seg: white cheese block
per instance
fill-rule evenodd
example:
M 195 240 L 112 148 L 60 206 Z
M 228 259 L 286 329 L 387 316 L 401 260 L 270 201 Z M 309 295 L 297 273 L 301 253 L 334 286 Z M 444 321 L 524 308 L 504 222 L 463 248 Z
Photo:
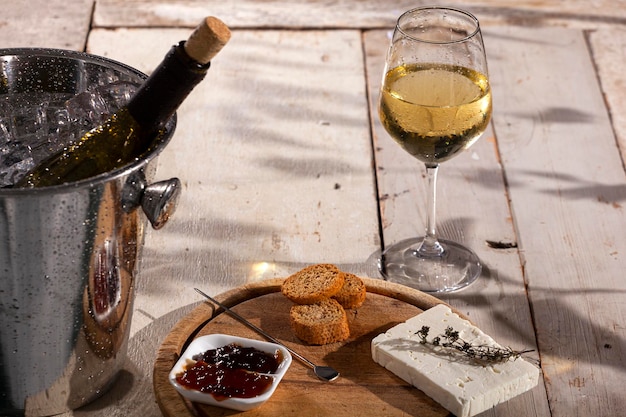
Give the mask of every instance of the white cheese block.
M 375 362 L 383 366 L 436 401 L 457 417 L 468 417 L 473 416 L 529 390 L 538 385 L 539 369 L 521 358 L 513 359 L 504 362 L 478 363 L 446 348 L 435 348 L 431 345 L 420 343 L 420 337 L 415 333 L 424 326 L 429 326 L 430 330 L 427 340 L 444 333 L 448 326 L 459 332 L 459 338 L 473 345 L 500 346 L 490 337 L 467 321 L 461 318 L 444 305 L 438 305 L 379 335 L 372 340 L 372 356 Z

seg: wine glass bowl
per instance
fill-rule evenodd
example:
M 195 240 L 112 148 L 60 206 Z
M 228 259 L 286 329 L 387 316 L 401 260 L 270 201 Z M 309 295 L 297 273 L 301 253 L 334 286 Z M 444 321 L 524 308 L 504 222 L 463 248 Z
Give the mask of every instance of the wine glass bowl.
M 476 255 L 469 249 L 458 243 L 437 238 L 435 226 L 436 177 L 439 164 L 452 158 L 475 143 L 488 126 L 493 108 L 485 52 L 478 20 L 469 13 L 458 9 L 443 7 L 424 7 L 408 11 L 399 17 L 387 56 L 379 101 L 379 114 L 382 125 L 394 140 L 407 152 L 425 164 L 430 186 L 426 233 L 424 237 L 407 239 L 389 247 L 382 253 L 379 268 L 386 279 L 429 292 L 449 292 L 465 287 L 479 277 L 482 267 Z

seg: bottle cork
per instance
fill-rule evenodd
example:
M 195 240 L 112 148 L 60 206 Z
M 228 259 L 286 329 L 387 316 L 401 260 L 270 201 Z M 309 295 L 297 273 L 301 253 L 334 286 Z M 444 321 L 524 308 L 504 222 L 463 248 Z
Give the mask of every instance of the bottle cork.
M 227 43 L 231 36 L 230 30 L 222 21 L 215 17 L 209 16 L 204 19 L 196 28 L 185 43 L 185 52 L 194 60 L 203 65 L 209 63 L 212 59 L 223 47 Z

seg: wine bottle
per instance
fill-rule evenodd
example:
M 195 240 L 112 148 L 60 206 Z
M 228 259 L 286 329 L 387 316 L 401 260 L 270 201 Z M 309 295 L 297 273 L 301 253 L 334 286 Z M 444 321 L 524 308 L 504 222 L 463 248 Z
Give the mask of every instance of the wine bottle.
M 46 159 L 17 183 L 15 187 L 43 187 L 81 180 L 119 168 L 142 156 L 150 147 L 159 132 L 194 88 L 206 75 L 212 59 L 230 39 L 230 32 L 227 26 L 216 17 L 207 17 L 194 31 L 189 38 L 172 47 L 159 65 L 131 98 L 128 103 L 99 126 L 91 130 L 61 152 Z

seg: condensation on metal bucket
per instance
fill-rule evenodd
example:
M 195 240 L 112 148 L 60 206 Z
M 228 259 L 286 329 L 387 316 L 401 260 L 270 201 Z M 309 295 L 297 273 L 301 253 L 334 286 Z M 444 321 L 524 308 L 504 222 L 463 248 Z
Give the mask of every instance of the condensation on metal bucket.
M 157 154 L 164 148 L 174 132 L 174 117 L 147 156 L 123 168 L 75 183 L 37 189 L 0 188 L 0 415 L 20 415 L 43 416 L 57 414 L 78 408 L 103 394 L 122 368 L 125 360 L 134 295 L 133 290 L 139 269 L 145 229 L 149 219 L 155 228 L 161 227 L 175 207 L 179 186 L 178 178 L 152 185 Z M 44 49 L 0 49 L 0 100 L 12 94 L 26 95 L 50 91 L 76 95 L 87 89 L 119 80 L 139 85 L 146 76 L 131 67 L 103 58 L 78 52 Z

